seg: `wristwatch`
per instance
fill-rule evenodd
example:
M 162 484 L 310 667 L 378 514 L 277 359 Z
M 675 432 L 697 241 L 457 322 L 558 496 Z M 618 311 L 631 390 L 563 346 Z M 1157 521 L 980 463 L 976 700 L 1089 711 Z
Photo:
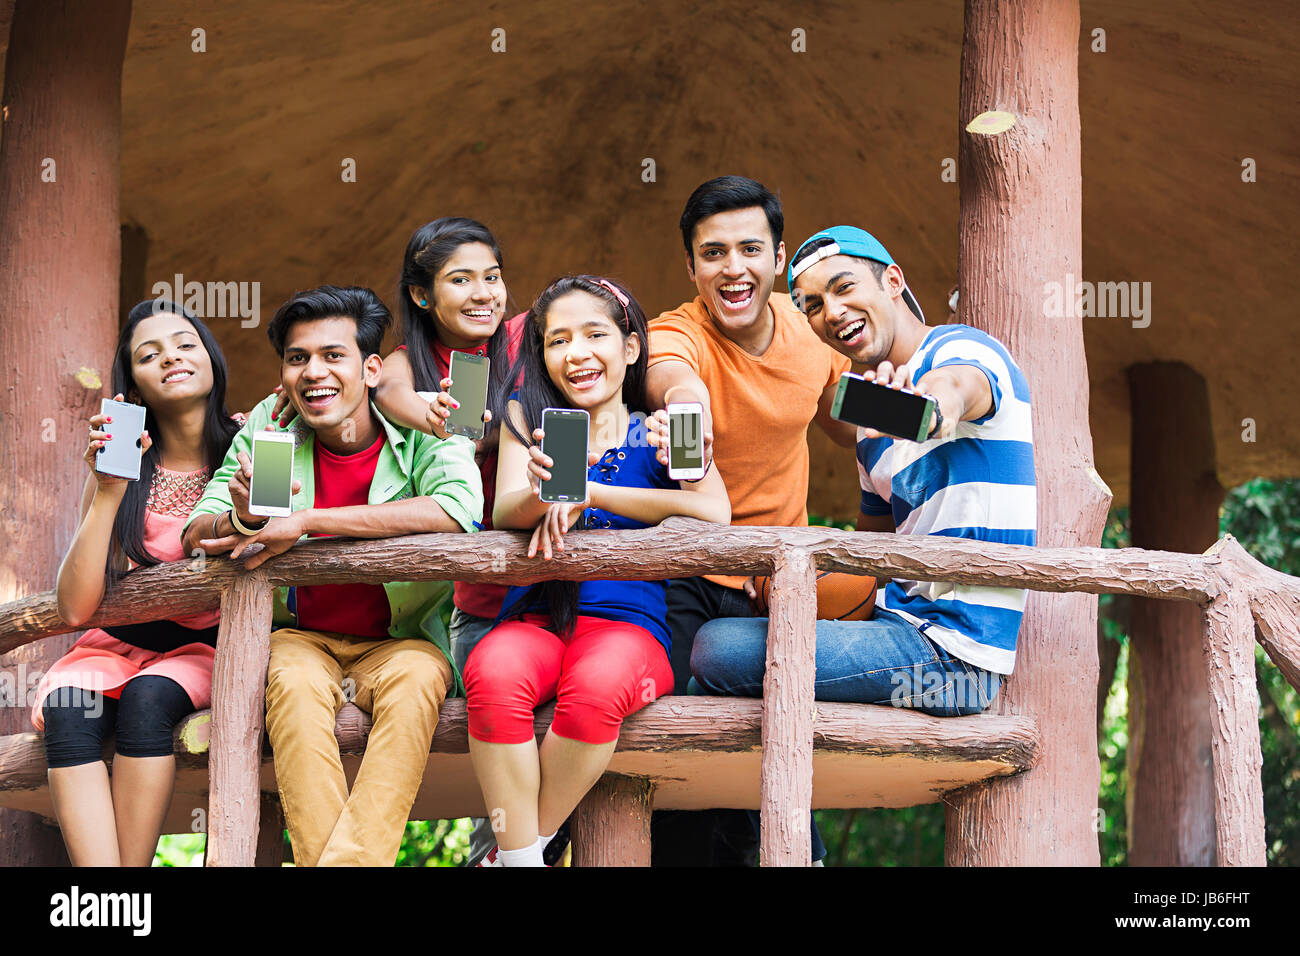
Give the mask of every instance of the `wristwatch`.
M 931 428 L 927 435 L 927 439 L 938 431 L 942 426 L 944 419 L 936 400 L 934 407 L 934 414 Z

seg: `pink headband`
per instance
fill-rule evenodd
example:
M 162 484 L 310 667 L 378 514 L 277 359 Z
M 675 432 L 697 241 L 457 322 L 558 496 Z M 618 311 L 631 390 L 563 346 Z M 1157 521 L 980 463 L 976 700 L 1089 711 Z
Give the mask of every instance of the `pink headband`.
M 598 278 L 594 282 L 603 287 L 613 294 L 621 305 L 624 313 L 625 323 L 630 329 L 630 320 L 628 316 L 628 298 L 624 293 L 606 279 Z

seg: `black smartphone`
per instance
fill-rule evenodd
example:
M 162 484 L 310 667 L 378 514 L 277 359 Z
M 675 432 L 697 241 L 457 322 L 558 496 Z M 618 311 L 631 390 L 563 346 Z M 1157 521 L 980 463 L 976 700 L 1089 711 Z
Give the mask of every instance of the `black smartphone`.
M 540 497 L 542 501 L 553 503 L 584 501 L 587 493 L 587 459 L 589 416 L 585 410 L 545 408 L 542 417 L 543 440 L 541 451 L 554 462 L 550 469 L 551 479 L 540 484 Z
M 452 383 L 450 394 L 460 404 L 459 408 L 452 410 L 447 420 L 447 430 L 449 434 L 460 435 L 476 441 L 484 436 L 483 416 L 486 409 L 489 378 L 490 361 L 488 357 L 454 351 L 451 355 L 449 373 Z
M 920 442 L 926 440 L 931 429 L 936 407 L 934 399 L 908 389 L 896 389 L 867 380 L 851 372 L 844 372 L 841 377 L 832 407 L 832 418 L 872 429 L 897 438 Z

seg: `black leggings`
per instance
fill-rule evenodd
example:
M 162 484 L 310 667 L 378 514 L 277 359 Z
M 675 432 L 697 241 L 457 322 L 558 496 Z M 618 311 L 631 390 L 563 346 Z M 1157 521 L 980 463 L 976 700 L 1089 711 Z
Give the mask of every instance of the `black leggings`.
M 132 679 L 123 686 L 119 699 L 109 698 L 100 693 L 73 687 L 58 687 L 46 697 L 42 707 L 45 723 L 44 738 L 48 767 L 55 768 L 78 766 L 102 760 L 104 741 L 111 732 L 116 734 L 116 754 L 129 757 L 169 756 L 174 752 L 173 729 L 181 719 L 195 710 L 187 693 L 178 683 L 167 677 L 144 675 Z

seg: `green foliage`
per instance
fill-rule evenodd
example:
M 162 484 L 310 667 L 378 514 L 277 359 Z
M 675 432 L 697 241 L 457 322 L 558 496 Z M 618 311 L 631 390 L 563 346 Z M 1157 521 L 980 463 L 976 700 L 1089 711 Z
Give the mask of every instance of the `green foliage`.
M 1127 635 L 1122 635 L 1122 642 L 1113 680 L 1105 707 L 1102 727 L 1098 740 L 1100 767 L 1100 781 L 1098 807 L 1101 812 L 1097 823 L 1101 864 L 1105 866 L 1119 866 L 1127 864 L 1126 766 L 1128 741 L 1127 722 L 1127 668 L 1128 656 Z M 1103 619 L 1104 623 L 1115 624 L 1113 620 Z
M 1251 554 L 1266 565 L 1293 575 L 1300 574 L 1300 480 L 1274 481 L 1255 479 L 1232 490 L 1226 497 L 1221 515 L 1221 531 L 1234 535 Z
M 188 833 L 190 834 L 162 835 L 155 851 L 153 866 L 160 867 L 182 867 L 201 866 L 203 862 L 203 855 L 206 842 L 206 834 L 200 833 Z
M 413 821 L 407 823 L 396 862 L 396 866 L 429 867 L 440 866 L 447 867 L 464 865 L 469 849 L 469 840 L 473 827 L 473 822 L 469 817 L 451 820 Z
M 944 859 L 944 805 L 939 803 L 895 809 L 821 810 L 813 812 L 826 849 L 825 866 L 942 866 Z

